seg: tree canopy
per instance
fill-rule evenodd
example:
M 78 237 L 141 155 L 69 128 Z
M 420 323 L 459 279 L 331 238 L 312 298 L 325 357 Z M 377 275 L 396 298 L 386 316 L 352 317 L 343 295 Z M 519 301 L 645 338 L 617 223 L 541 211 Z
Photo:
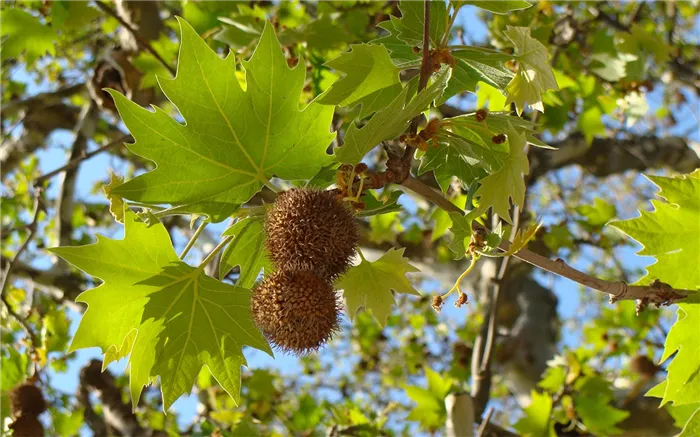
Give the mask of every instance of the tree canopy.
M 10 1 L 1 4 L 2 120 L 2 333 L 0 349 L 1 435 L 244 436 L 599 436 L 698 435 L 700 431 L 700 174 L 698 2 L 426 1 L 227 2 L 162 0 L 157 2 Z

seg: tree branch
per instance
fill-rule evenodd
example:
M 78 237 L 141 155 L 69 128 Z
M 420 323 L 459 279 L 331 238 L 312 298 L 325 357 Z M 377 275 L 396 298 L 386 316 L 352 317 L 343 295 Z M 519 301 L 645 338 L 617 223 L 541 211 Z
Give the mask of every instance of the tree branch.
M 630 170 L 644 171 L 653 168 L 670 168 L 680 173 L 689 173 L 700 166 L 700 145 L 679 137 L 633 136 L 624 139 L 616 138 L 597 138 L 589 145 L 581 133 L 575 132 L 563 140 L 550 144 L 558 150 L 533 149 L 531 155 L 531 181 L 535 181 L 548 172 L 572 165 L 579 165 L 597 177 L 604 177 Z
M 75 166 L 65 172 L 59 188 L 59 192 L 56 198 L 55 212 L 56 218 L 56 226 L 59 245 L 65 246 L 72 244 L 72 226 L 74 194 L 77 175 L 77 166 Z M 75 136 L 71 150 L 69 162 L 74 160 L 85 153 L 88 141 L 93 135 L 96 127 L 97 115 L 97 107 L 94 101 L 90 100 L 84 106 L 79 120 L 74 129 Z
M 0 298 L 5 305 L 9 314 L 21 324 L 30 340 L 32 349 L 36 348 L 38 344 L 37 336 L 24 317 L 15 312 L 7 299 L 7 287 L 10 282 L 10 278 L 23 252 L 28 248 L 29 244 L 35 235 L 37 230 L 39 216 L 44 207 L 42 193 L 39 189 L 35 191 L 34 210 L 31 222 L 27 227 L 28 234 L 24 241 L 18 249 L 11 260 L 6 265 L 0 286 Z
M 94 3 L 104 12 L 114 18 L 132 34 L 140 46 L 151 54 L 170 72 L 173 77 L 176 75 L 175 69 L 167 63 L 163 57 L 152 47 L 150 43 L 146 40 L 125 20 L 110 7 L 101 1 L 97 0 Z
M 118 432 L 118 435 L 129 436 L 146 436 L 150 433 L 142 428 L 136 416 L 132 411 L 131 404 L 122 402 L 122 394 L 120 389 L 116 384 L 115 379 L 109 371 L 102 371 L 102 361 L 92 359 L 81 371 L 80 378 L 79 393 L 94 391 L 102 403 L 104 415 L 104 419 L 100 418 L 108 427 L 113 429 Z
M 10 117 L 20 111 L 31 110 L 38 107 L 49 106 L 58 103 L 65 98 L 86 91 L 85 83 L 79 83 L 77 84 L 61 88 L 55 91 L 40 93 L 25 99 L 12 100 L 8 102 L 2 108 L 3 117 L 7 118 Z
M 562 259 L 552 260 L 530 251 L 525 248 L 512 255 L 541 269 L 573 281 L 585 286 L 609 295 L 611 303 L 622 300 L 639 300 L 647 304 L 652 303 L 657 305 L 669 305 L 687 296 L 692 291 L 673 288 L 667 284 L 656 282 L 648 286 L 630 286 L 622 281 L 609 281 L 597 278 L 580 271 L 570 266 Z M 420 195 L 445 211 L 450 212 L 464 213 L 461 209 L 447 200 L 438 192 L 433 190 L 415 178 L 409 177 L 402 185 Z M 510 242 L 504 241 L 498 247 L 505 252 L 510 249 Z M 485 228 L 475 220 L 472 225 L 475 230 L 485 231 Z
M 33 185 L 37 186 L 40 185 L 45 181 L 63 172 L 71 169 L 77 166 L 81 163 L 101 153 L 109 150 L 116 146 L 132 139 L 131 134 L 126 134 L 106 144 L 91 152 L 86 153 L 70 161 L 65 165 L 38 177 L 33 181 Z
M 71 130 L 79 118 L 80 108 L 60 103 L 37 107 L 26 113 L 22 124 L 24 129 L 17 139 L 5 141 L 0 147 L 0 164 L 4 174 L 7 174 L 18 166 L 22 159 L 32 154 L 37 150 L 46 146 L 46 140 L 50 133 L 58 129 L 64 129 Z

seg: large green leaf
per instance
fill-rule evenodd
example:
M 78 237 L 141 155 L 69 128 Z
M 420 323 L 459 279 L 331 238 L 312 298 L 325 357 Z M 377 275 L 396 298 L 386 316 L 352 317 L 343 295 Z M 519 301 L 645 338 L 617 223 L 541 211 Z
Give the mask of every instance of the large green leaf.
M 380 44 L 389 50 L 392 61 L 396 66 L 402 69 L 416 68 L 420 66 L 421 62 L 421 56 L 413 51 L 413 48 L 399 38 L 399 32 L 395 27 L 395 22 L 388 20 L 378 24 L 378 27 L 387 31 L 388 35 L 381 37 L 370 42 Z
M 574 387 L 573 403 L 577 413 L 588 430 L 595 435 L 603 435 L 607 436 L 620 433 L 616 425 L 629 416 L 629 412 L 618 409 L 613 405 L 614 397 L 610 383 L 600 376 L 594 375 L 578 377 Z
M 43 25 L 38 18 L 21 9 L 5 5 L 5 9 L 0 12 L 0 22 L 2 22 L 2 27 L 0 31 L 0 36 L 5 37 L 2 42 L 2 50 L 0 53 L 0 57 L 3 61 L 7 59 L 17 57 L 24 52 L 26 55 L 26 60 L 28 64 L 32 64 L 36 58 L 43 56 L 47 53 L 54 55 L 55 51 L 57 35 L 55 28 Z
M 515 58 L 519 61 L 518 71 L 506 88 L 507 103 L 514 102 L 519 116 L 527 105 L 541 112 L 545 112 L 542 100 L 542 94 L 549 89 L 558 90 L 558 86 L 553 74 L 549 61 L 546 47 L 536 39 L 532 38 L 528 27 L 518 27 L 508 26 L 503 33 L 512 42 L 516 52 Z
M 391 17 L 391 21 L 393 25 L 394 29 L 398 31 L 398 38 L 410 46 L 416 46 L 422 48 L 425 23 L 424 16 L 424 2 L 407 0 L 402 0 L 399 4 L 399 8 L 401 12 L 401 18 Z M 447 14 L 446 3 L 441 1 L 430 2 L 430 42 L 432 47 L 438 47 L 445 32 L 447 20 Z
M 358 128 L 353 124 L 347 130 L 344 145 L 336 150 L 336 160 L 340 162 L 355 164 L 359 163 L 366 154 L 381 142 L 387 140 L 395 138 L 405 131 L 411 119 L 429 107 L 432 101 L 442 93 L 449 77 L 449 69 L 443 69 L 432 84 L 409 100 L 408 96 L 411 86 L 406 86 L 400 94 L 386 107 L 375 114 L 362 128 Z
M 526 143 L 525 133 L 521 133 L 509 124 L 508 137 L 510 151 L 502 167 L 499 171 L 488 176 L 481 181 L 481 185 L 474 195 L 480 198 L 480 204 L 476 214 L 482 214 L 492 207 L 494 212 L 507 222 L 512 223 L 510 215 L 510 198 L 515 205 L 524 206 L 525 188 L 524 175 L 529 174 L 529 163 L 524 150 Z
M 464 257 L 470 240 L 472 235 L 472 223 L 474 214 L 463 215 L 455 212 L 449 212 L 449 218 L 451 219 L 452 223 L 450 230 L 453 235 L 453 237 L 448 247 L 454 252 L 455 259 L 460 259 Z
M 240 266 L 240 273 L 236 285 L 247 288 L 252 287 L 262 269 L 268 270 L 272 268 L 265 247 L 264 217 L 250 217 L 237 222 L 223 233 L 224 236 L 235 236 L 234 240 L 227 246 L 221 257 L 219 272 L 221 279 L 235 266 Z
M 697 334 L 698 326 L 700 326 L 700 297 L 696 295 L 678 304 L 677 320 L 671 328 L 665 342 L 664 352 L 660 361 L 664 362 L 675 354 L 667 368 L 668 374 L 664 381 L 650 390 L 647 395 L 661 398 L 661 405 L 672 402 L 676 405 L 681 405 L 697 403 L 700 398 L 700 338 Z
M 486 174 L 480 166 L 481 163 L 479 159 L 474 157 L 473 149 L 467 142 L 454 139 L 448 142 L 441 142 L 435 147 L 429 148 L 422 158 L 418 172 L 419 176 L 428 171 L 433 171 L 435 177 L 443 192 L 446 193 L 450 185 L 453 176 L 457 177 L 465 186 L 471 186 L 474 181 L 484 177 Z
M 427 389 L 418 386 L 408 385 L 403 386 L 407 396 L 417 404 L 408 416 L 408 420 L 418 421 L 428 428 L 435 428 L 443 424 L 446 416 L 445 398 L 452 387 L 453 381 L 449 378 L 444 378 L 438 373 L 425 366 L 426 378 L 428 385 Z
M 346 75 L 337 81 L 316 101 L 320 103 L 347 106 L 353 105 L 361 99 L 385 88 L 391 87 L 401 89 L 400 85 L 399 74 L 400 69 L 393 64 L 386 48 L 378 44 L 351 45 L 351 50 L 328 62 L 325 65 L 335 70 L 342 72 Z
M 104 366 L 129 355 L 130 391 L 135 406 L 144 386 L 160 378 L 165 410 L 181 395 L 189 393 L 196 378 L 203 366 L 207 367 L 223 388 L 237 403 L 239 399 L 241 365 L 247 364 L 241 349 L 247 345 L 272 354 L 269 346 L 251 320 L 249 310 L 250 290 L 222 283 L 205 275 L 202 268 L 194 268 L 180 261 L 173 248 L 166 228 L 160 223 L 150 226 L 138 220 L 136 215 L 127 210 L 125 217 L 125 235 L 123 241 L 98 237 L 97 243 L 85 246 L 53 248 L 52 252 L 89 274 L 105 281 L 101 286 L 82 293 L 76 301 L 88 304 L 69 351 L 91 347 L 100 347 L 105 355 Z
M 697 267 L 700 262 L 700 169 L 688 175 L 677 177 L 646 176 L 661 189 L 659 194 L 667 202 L 652 200 L 653 212 L 641 211 L 639 218 L 610 223 L 643 245 L 640 255 L 654 256 L 658 262 L 647 267 L 647 275 L 638 282 L 647 284 L 657 279 L 676 288 L 695 290 L 700 289 L 700 272 Z M 649 391 L 647 395 L 661 398 L 662 405 L 668 402 L 680 405 L 697 403 L 700 398 L 700 338 L 697 334 L 700 323 L 700 296 L 694 295 L 678 303 L 678 317 L 668 334 L 661 362 L 675 356 L 667 368 L 668 373 L 666 380 Z
M 153 112 L 140 107 L 115 91 L 111 91 L 120 114 L 137 142 L 128 146 L 131 151 L 155 162 L 158 168 L 115 188 L 114 193 L 134 201 L 172 204 L 178 211 L 206 214 L 214 221 L 221 221 L 241 203 L 246 201 L 274 175 L 284 179 L 304 179 L 313 177 L 331 159 L 325 152 L 333 137 L 329 130 L 334 107 L 313 103 L 300 111 L 299 104 L 305 73 L 302 62 L 294 69 L 289 69 L 271 25 L 267 24 L 251 60 L 243 63 L 246 70 L 246 90 L 242 89 L 238 81 L 233 55 L 222 59 L 199 37 L 189 24 L 180 19 L 182 40 L 176 79 L 160 79 L 159 83 L 164 93 L 178 108 L 185 121 L 182 125 L 158 108 Z
M 551 417 L 552 405 L 552 399 L 550 395 L 546 393 L 540 394 L 533 390 L 531 394 L 531 403 L 524 410 L 526 416 L 518 420 L 514 427 L 521 436 L 528 437 L 556 437 L 556 433 L 553 428 L 554 422 Z
M 449 83 L 440 101 L 445 101 L 456 94 L 463 92 L 475 92 L 479 81 L 486 83 L 500 90 L 504 90 L 515 74 L 505 67 L 505 62 L 511 60 L 513 56 L 492 50 L 488 50 L 474 47 L 476 48 L 451 50 L 451 54 L 455 61 L 455 65 Z
M 700 289 L 700 271 L 697 267 L 700 263 L 700 169 L 688 175 L 674 178 L 655 176 L 645 176 L 661 189 L 660 196 L 666 199 L 666 202 L 651 200 L 654 210 L 650 212 L 640 211 L 640 217 L 624 221 L 611 222 L 610 225 L 617 228 L 643 245 L 643 249 L 638 254 L 644 256 L 654 256 L 658 262 L 647 267 L 647 275 L 639 282 L 649 283 L 657 279 L 681 289 Z
M 700 435 L 700 408 L 698 408 L 692 415 L 689 419 L 687 423 L 686 423 L 678 437 L 692 437 Z
M 552 147 L 543 142 L 535 136 L 537 133 L 536 124 L 521 117 L 513 116 L 506 113 L 498 112 L 489 112 L 483 123 L 476 120 L 476 113 L 472 113 L 450 118 L 449 122 L 452 132 L 471 141 L 474 144 L 479 145 L 486 150 L 479 155 L 482 160 L 489 161 L 489 156 L 495 155 L 494 159 L 498 162 L 499 168 L 507 152 L 507 146 L 494 144 L 492 139 L 495 134 L 501 133 L 508 134 L 510 124 L 518 130 L 524 131 L 526 135 L 527 143 L 537 147 L 553 149 Z
M 405 273 L 420 271 L 413 266 L 403 256 L 404 248 L 399 250 L 391 249 L 373 263 L 363 259 L 360 264 L 351 268 L 340 280 L 337 285 L 337 289 L 343 289 L 346 301 L 348 314 L 352 321 L 361 307 L 371 311 L 376 320 L 383 326 L 395 301 L 391 290 L 405 294 L 420 295 L 411 284 Z

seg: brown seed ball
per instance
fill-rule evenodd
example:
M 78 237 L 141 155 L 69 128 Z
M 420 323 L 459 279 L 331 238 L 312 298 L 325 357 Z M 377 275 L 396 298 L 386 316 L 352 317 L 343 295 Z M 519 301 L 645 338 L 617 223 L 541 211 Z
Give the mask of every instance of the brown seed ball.
M 303 270 L 311 270 L 325 278 L 333 279 L 346 271 L 355 252 L 359 239 L 354 213 L 347 203 L 337 199 L 334 192 L 308 188 L 290 190 L 280 194 L 266 216 L 265 230 L 267 235 L 266 246 L 272 260 L 279 269 L 284 270 L 294 269 Z
M 45 435 L 45 432 L 42 424 L 36 415 L 22 415 L 9 425 L 9 427 L 13 432 L 13 437 L 41 437 Z
M 47 410 L 47 405 L 40 388 L 30 383 L 26 383 L 18 386 L 13 389 L 10 394 L 11 407 L 12 413 L 16 416 L 25 415 L 37 416 Z
M 298 270 L 294 271 L 282 270 L 267 276 L 253 291 L 251 303 L 254 321 L 270 342 L 280 350 L 300 355 L 315 351 L 328 342 L 339 326 L 340 308 L 337 296 L 328 280 L 319 277 L 309 270 Z

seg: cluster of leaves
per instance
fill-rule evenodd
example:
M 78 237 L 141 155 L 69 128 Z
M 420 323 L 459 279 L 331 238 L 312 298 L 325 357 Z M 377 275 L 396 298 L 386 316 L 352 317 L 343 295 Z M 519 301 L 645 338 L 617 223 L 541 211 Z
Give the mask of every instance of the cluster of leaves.
M 700 230 L 700 169 L 691 174 L 674 178 L 655 176 L 646 176 L 661 189 L 659 194 L 666 202 L 652 200 L 653 212 L 642 212 L 639 218 L 611 223 L 616 227 L 643 245 L 640 255 L 653 255 L 657 262 L 647 267 L 647 275 L 638 281 L 644 285 L 656 281 L 667 281 L 676 287 L 700 291 L 700 274 L 692 260 L 700 260 L 700 241 L 698 237 Z M 675 355 L 667 368 L 668 374 L 665 380 L 649 391 L 647 395 L 661 398 L 661 406 L 672 401 L 674 406 L 684 406 L 688 418 L 681 435 L 692 436 L 700 427 L 700 362 L 698 354 L 700 343 L 695 331 L 700 324 L 700 295 L 693 295 L 678 304 L 678 317 L 668 334 L 661 363 Z
M 144 75 L 140 85 L 168 97 L 155 111 L 145 109 L 115 90 L 109 91 L 134 141 L 129 150 L 158 167 L 125 182 L 115 176 L 105 189 L 114 217 L 125 225 L 123 241 L 100 237 L 95 245 L 55 248 L 52 252 L 105 283 L 78 298 L 89 306 L 68 350 L 99 346 L 105 355 L 105 365 L 128 356 L 130 393 L 135 405 L 140 397 L 166 409 L 181 395 L 190 392 L 194 383 L 214 398 L 212 418 L 240 435 L 252 435 L 259 423 L 279 421 L 291 432 L 311 432 L 321 425 L 345 426 L 372 436 L 383 432 L 389 411 L 350 399 L 335 404 L 308 396 L 289 396 L 273 374 L 265 370 L 242 371 L 244 346 L 272 353 L 247 315 L 249 291 L 262 271 L 269 271 L 259 208 L 246 203 L 266 186 L 275 189 L 305 184 L 329 187 L 340 164 L 356 164 L 381 155 L 377 145 L 396 142 L 414 117 L 461 94 L 476 93 L 478 106 L 491 109 L 484 120 L 476 113 L 440 120 L 418 158 L 418 176 L 431 171 L 443 192 L 469 215 L 430 211 L 432 242 L 452 231 L 451 244 L 439 246 L 442 261 L 463 258 L 470 240 L 472 220 L 490 210 L 509 223 L 511 205 L 524 206 L 528 146 L 545 147 L 535 136 L 536 123 L 504 113 L 510 104 L 519 116 L 528 106 L 542 112 L 539 121 L 551 132 L 576 124 L 589 142 L 606 131 L 605 115 L 619 115 L 621 124 L 629 124 L 646 112 L 645 97 L 634 87 L 671 56 L 671 46 L 648 35 L 652 19 L 584 35 L 556 48 L 562 70 L 551 70 L 546 46 L 557 20 L 549 1 L 533 7 L 526 1 L 431 1 L 429 47 L 423 47 L 423 2 L 404 1 L 392 13 L 379 1 L 359 8 L 339 2 L 319 2 L 313 18 L 289 1 L 274 5 L 274 20 L 266 8 L 230 2 L 187 2 L 182 9 L 183 20 L 167 19 L 168 32 L 180 31 L 180 45 L 165 35 L 150 44 L 166 61 L 175 63 L 179 45 L 178 72 L 175 77 L 150 53 L 143 51 L 132 61 Z M 416 271 L 401 249 L 390 249 L 374 262 L 363 260 L 339 281 L 353 325 L 348 339 L 357 355 L 357 385 L 397 387 L 418 405 L 406 418 L 434 431 L 445 421 L 444 399 L 456 383 L 470 377 L 464 351 L 456 347 L 449 365 L 435 373 L 429 339 L 440 338 L 466 347 L 481 320 L 478 312 L 453 336 L 421 300 L 401 297 L 419 294 L 405 274 Z M 638 353 L 629 344 L 644 340 L 656 321 L 651 315 L 633 319 L 633 307 L 609 310 L 585 333 L 594 350 L 567 354 L 552 365 L 514 429 L 525 435 L 552 435 L 557 424 L 600 435 L 613 434 L 627 414 L 613 407 L 611 385 L 594 368 L 597 352 L 610 357 Z M 698 175 L 681 179 L 655 178 L 668 202 L 634 222 L 618 222 L 616 226 L 645 245 L 645 254 L 658 256 L 643 284 L 658 278 L 679 288 L 698 288 L 700 281 L 684 260 L 697 256 Z M 3 63 L 22 54 L 27 69 L 41 68 L 59 80 L 64 64 L 38 62 L 44 55 L 62 53 L 74 69 L 88 64 L 78 44 L 99 12 L 84 3 L 56 1 L 36 15 L 15 7 L 2 10 Z M 694 298 L 680 304 L 679 319 L 667 339 L 664 361 L 673 355 L 668 380 L 649 393 L 674 404 L 673 414 L 688 436 L 698 432 L 697 341 L 689 334 L 700 320 Z M 236 217 L 223 235 L 224 241 L 203 263 L 192 268 L 176 252 L 163 223 L 181 213 L 213 223 Z M 405 245 L 423 242 L 422 227 L 405 222 L 398 191 L 368 191 L 362 196 L 372 242 L 393 242 L 399 232 Z M 29 324 L 42 326 L 37 360 L 42 367 L 51 353 L 63 353 L 69 341 L 70 321 L 54 301 L 31 301 L 45 311 L 30 314 Z M 455 43 L 456 16 L 465 5 L 475 5 L 491 14 L 496 50 Z M 597 201 L 577 208 L 577 225 L 596 233 L 617 214 L 614 206 Z M 25 355 L 2 349 L 2 394 L 25 377 L 31 364 Z M 3 227 L 33 205 L 26 180 L 3 203 Z M 80 414 L 52 411 L 57 434 L 73 435 L 81 425 Z M 574 245 L 566 224 L 548 230 L 545 242 L 553 250 Z M 418 91 L 419 77 L 401 82 L 419 68 L 426 49 L 434 65 L 426 88 Z M 332 368 L 313 357 L 303 363 L 308 374 L 330 375 Z M 25 290 L 11 288 L 7 297 L 16 312 L 27 299 Z M 342 146 L 329 129 L 335 114 L 343 115 Z M 120 23 L 110 17 L 99 23 L 99 32 L 112 35 Z M 489 234 L 487 248 L 494 248 L 507 232 L 499 227 Z M 204 273 L 216 253 L 221 254 L 217 279 Z M 2 96 L 22 92 L 21 81 L 9 80 Z M 391 314 L 396 300 L 413 306 L 410 314 Z M 21 163 L 24 174 L 38 176 L 36 159 Z M 94 222 L 87 210 L 74 218 L 76 228 Z M 146 388 L 160 378 L 162 401 Z M 520 248 L 539 228 L 534 227 L 518 236 Z M 427 385 L 406 379 L 424 369 Z M 65 369 L 66 359 L 50 360 L 52 369 Z M 379 380 L 365 379 L 367 369 L 377 369 Z M 597 54 L 589 58 L 577 55 L 588 46 Z M 92 241 L 87 232 L 75 240 L 82 244 Z M 372 18 L 387 17 L 373 30 Z M 136 215 L 129 210 L 136 205 L 146 208 Z M 11 344 L 15 338 L 7 333 L 2 343 Z M 16 237 L 21 242 L 27 233 L 21 228 Z M 593 17 L 587 25 L 601 26 Z
M 158 217 L 187 213 L 206 216 L 207 221 L 218 222 L 227 218 L 275 177 L 282 180 L 310 180 L 332 161 L 356 165 L 381 142 L 395 139 L 407 129 L 408 122 L 438 99 L 448 99 L 450 92 L 474 91 L 473 86 L 456 88 L 451 80 L 467 68 L 486 78 L 491 70 L 465 63 L 443 66 L 424 90 L 416 90 L 417 78 L 402 87 L 397 74 L 411 65 L 396 61 L 398 43 L 410 50 L 420 44 L 425 23 L 420 19 L 421 3 L 406 2 L 399 5 L 403 16 L 384 23 L 394 27 L 385 41 L 356 45 L 327 65 L 346 74 L 300 111 L 299 104 L 306 72 L 298 66 L 290 69 L 271 24 L 264 24 L 251 60 L 242 62 L 246 77 L 238 77 L 235 56 L 219 57 L 185 20 L 180 20 L 181 44 L 176 78 L 159 80 L 160 87 L 185 120 L 184 126 L 159 109 L 148 111 L 116 91 L 109 91 L 136 142 L 128 146 L 131 151 L 158 164 L 156 169 L 108 189 L 111 202 L 121 204 L 123 198 L 145 205 L 171 204 L 170 208 L 124 217 L 126 237 L 119 241 L 102 239 L 90 246 L 52 249 L 56 254 L 90 274 L 104 280 L 106 284 L 79 297 L 89 307 L 70 348 L 98 346 L 105 352 L 105 365 L 129 355 L 131 396 L 138 400 L 142 388 L 159 376 L 166 410 L 180 395 L 190 392 L 195 376 L 205 364 L 225 390 L 238 402 L 243 345 L 271 352 L 245 312 L 233 310 L 247 307 L 248 295 L 243 288 L 233 288 L 202 273 L 209 259 L 196 269 L 179 260 Z M 439 149 L 457 145 L 456 158 L 465 160 L 471 174 L 481 174 L 477 216 L 493 206 L 494 212 L 509 218 L 509 199 L 522 206 L 527 160 L 524 150 L 532 126 L 507 115 L 492 115 L 487 123 L 473 121 L 473 115 L 453 120 L 432 146 Z M 384 324 L 394 299 L 391 292 L 418 294 L 404 274 L 416 270 L 401 258 L 402 251 L 391 251 L 375 262 L 363 261 L 340 280 L 351 316 L 362 306 L 370 311 Z M 502 57 L 500 63 L 514 59 L 520 63 L 511 81 L 504 84 L 503 90 L 521 112 L 527 103 L 541 109 L 541 93 L 557 86 L 546 62 L 546 47 L 530 37 L 527 28 L 513 28 L 510 35 L 516 54 Z M 250 218 L 240 221 L 225 233 L 234 239 L 222 258 L 222 276 L 235 265 L 242 265 L 239 286 L 250 286 L 266 262 L 262 254 L 260 221 Z M 363 105 L 356 123 L 369 113 L 373 116 L 360 128 L 351 123 L 342 145 L 332 156 L 325 153 L 334 136 L 327 131 L 336 105 L 350 107 Z M 430 46 L 421 50 L 450 50 L 445 20 L 448 13 L 445 3 L 432 3 Z M 453 160 L 446 154 L 444 162 L 426 153 L 423 169 L 443 173 Z M 249 244 L 258 249 L 253 259 L 241 261 Z M 461 54 L 461 60 L 483 59 L 483 53 Z M 491 138 L 505 132 L 509 143 L 496 144 Z M 453 22 L 460 7 L 458 3 L 449 12 Z M 86 262 L 94 258 L 105 259 L 104 265 Z M 457 174 L 467 186 L 477 182 Z M 119 312 L 111 310 L 117 302 L 123 302 Z M 142 259 L 143 263 L 129 264 L 126 260 Z M 169 314 L 182 314 L 173 320 Z

